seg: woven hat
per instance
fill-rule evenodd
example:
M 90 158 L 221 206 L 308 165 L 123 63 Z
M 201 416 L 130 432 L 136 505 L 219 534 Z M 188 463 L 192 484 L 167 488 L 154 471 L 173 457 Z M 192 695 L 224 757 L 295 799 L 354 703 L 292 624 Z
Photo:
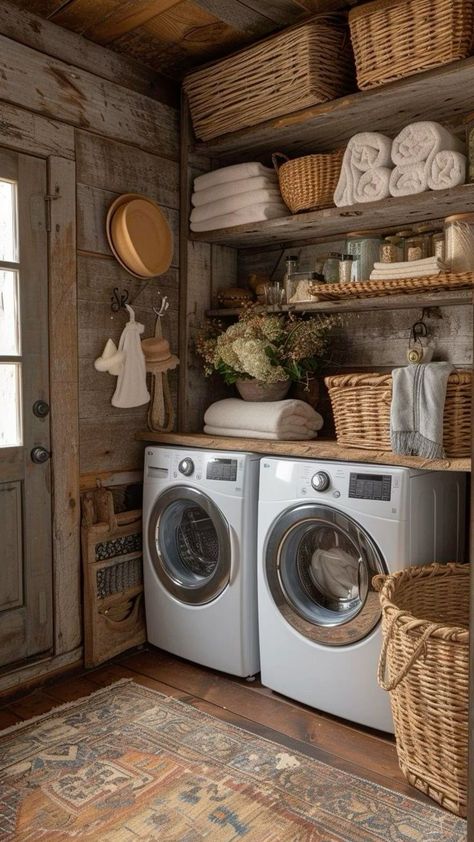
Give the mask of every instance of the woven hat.
M 171 354 L 169 343 L 166 339 L 158 337 L 153 337 L 141 340 L 142 349 L 145 356 L 147 371 L 154 373 L 166 371 L 170 369 L 174 369 L 179 363 L 179 358 Z
M 136 277 L 143 278 L 155 277 L 167 271 L 171 263 L 173 251 L 173 236 L 168 223 L 160 207 L 150 198 L 137 194 L 129 193 L 117 197 L 109 207 L 106 220 L 106 233 L 112 251 L 119 262 L 128 272 Z

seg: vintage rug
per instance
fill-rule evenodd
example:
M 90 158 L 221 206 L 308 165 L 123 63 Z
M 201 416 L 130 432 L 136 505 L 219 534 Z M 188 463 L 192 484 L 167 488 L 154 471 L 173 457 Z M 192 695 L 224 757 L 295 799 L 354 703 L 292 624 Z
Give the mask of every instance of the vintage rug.
M 60 842 L 66 840 L 113 842 L 237 842 L 375 842 L 460 842 L 466 838 L 464 820 L 348 774 L 207 715 L 173 699 L 128 681 L 115 684 L 90 696 L 0 734 L 0 840 Z

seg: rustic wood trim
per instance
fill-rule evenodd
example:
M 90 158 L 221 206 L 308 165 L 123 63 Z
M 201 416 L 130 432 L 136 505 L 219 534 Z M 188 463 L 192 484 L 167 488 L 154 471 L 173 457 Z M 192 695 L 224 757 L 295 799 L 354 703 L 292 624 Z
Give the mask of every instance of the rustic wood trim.
M 467 840 L 474 840 L 474 634 L 470 634 L 470 670 L 469 674 L 470 690 L 469 696 L 470 702 L 469 706 L 468 753 L 468 787 Z M 471 486 L 469 532 L 469 561 L 471 565 L 471 571 L 474 563 L 474 479 L 471 475 Z M 471 572 L 470 581 L 470 612 L 471 622 L 474 615 L 474 576 Z M 472 457 L 474 458 L 474 402 L 472 407 L 471 426 Z M 473 400 L 474 398 L 474 380 L 473 382 Z
M 0 695 L 9 695 L 16 689 L 37 685 L 43 682 L 47 677 L 58 676 L 67 670 L 82 666 L 83 662 L 83 651 L 82 646 L 61 655 L 48 657 L 10 671 L 0 676 Z
M 55 655 L 75 650 L 81 642 L 80 537 L 79 464 L 78 351 L 76 260 L 75 166 L 73 162 L 53 156 L 49 158 L 49 194 L 55 197 L 51 202 L 51 225 L 49 259 L 50 309 L 50 360 L 51 426 L 53 461 L 53 538 L 55 629 Z
M 178 313 L 178 355 L 181 363 L 178 372 L 178 394 L 177 421 L 178 429 L 182 429 L 186 422 L 188 347 L 188 323 L 187 319 L 188 301 L 188 241 L 190 202 L 189 186 L 188 159 L 190 124 L 190 116 L 188 102 L 186 96 L 183 91 L 181 95 L 180 118 L 180 144 L 179 175 L 180 181 L 179 236 L 179 259 L 180 275 Z
M 80 490 L 81 494 L 84 492 L 94 490 L 99 486 L 110 487 L 133 484 L 142 482 L 143 478 L 143 471 L 135 469 L 125 470 L 113 471 L 92 472 L 80 475 Z

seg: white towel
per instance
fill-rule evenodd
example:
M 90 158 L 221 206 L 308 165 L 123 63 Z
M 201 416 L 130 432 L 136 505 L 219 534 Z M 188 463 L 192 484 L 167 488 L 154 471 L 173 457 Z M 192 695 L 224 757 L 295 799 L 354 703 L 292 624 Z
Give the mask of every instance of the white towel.
M 378 262 L 374 264 L 374 268 L 370 276 L 370 280 L 393 280 L 407 278 L 423 277 L 437 275 L 448 270 L 446 264 L 435 257 L 412 261 L 400 262 L 388 264 Z
M 414 269 L 432 267 L 446 269 L 446 264 L 437 257 L 432 255 L 431 257 L 423 258 L 411 261 L 401 261 L 389 263 L 380 262 L 378 261 L 374 263 L 374 269 L 379 270 L 386 269 L 395 271 L 399 269 L 406 270 L 406 268 L 410 267 Z
M 355 183 L 354 196 L 355 203 L 360 203 L 376 201 L 387 198 L 390 194 L 389 184 L 392 170 L 387 167 L 376 167 L 361 174 L 360 179 Z
M 435 190 L 451 188 L 465 183 L 466 177 L 466 170 L 467 160 L 465 155 L 458 151 L 444 150 L 437 153 L 431 161 L 428 171 L 428 185 L 430 189 Z
M 254 190 L 278 188 L 278 179 L 276 173 L 271 174 L 273 175 L 241 179 L 241 180 L 219 184 L 209 188 L 199 190 L 192 195 L 191 200 L 192 204 L 196 207 L 225 198 Z
M 404 368 L 396 369 L 392 372 L 393 384 L 391 411 L 391 442 L 393 452 L 402 455 L 415 455 L 430 459 L 444 458 L 443 439 L 443 422 L 447 383 L 454 366 L 446 361 L 426 364 L 411 365 Z
M 431 161 L 438 152 L 448 150 L 463 152 L 466 146 L 447 129 L 439 123 L 432 121 L 420 121 L 409 124 L 397 135 L 393 141 L 391 153 L 392 160 L 395 165 L 401 165 L 421 163 Z
M 222 168 L 206 173 L 195 178 L 194 183 L 194 190 L 198 191 L 210 188 L 215 185 L 233 181 L 238 181 L 243 179 L 262 176 L 271 177 L 275 175 L 274 169 L 265 166 L 258 162 L 247 162 Z
M 287 429 L 289 425 L 319 430 L 323 424 L 323 418 L 308 403 L 295 399 L 286 399 L 278 401 L 247 401 L 237 398 L 227 398 L 211 404 L 206 411 L 204 417 L 205 424 L 213 427 L 246 429 L 256 431 L 278 433 L 280 429 Z
M 394 197 L 413 195 L 424 192 L 428 189 L 428 168 L 426 163 L 414 163 L 398 165 L 392 170 L 389 185 L 390 195 Z
M 281 195 L 277 187 L 274 189 L 263 189 L 242 193 L 235 195 L 197 207 L 193 208 L 190 217 L 191 222 L 200 222 L 218 216 L 222 216 L 244 208 L 250 207 L 264 203 L 277 203 L 281 201 Z
M 204 433 L 215 436 L 252 438 L 285 441 L 292 441 L 311 440 L 317 438 L 317 431 L 302 431 L 298 430 L 275 433 L 248 429 L 216 427 L 208 425 L 204 425 Z
M 391 139 L 383 134 L 375 132 L 362 132 L 353 136 L 347 145 L 344 155 L 339 180 L 334 195 L 334 204 L 339 207 L 350 205 L 356 202 L 355 194 L 363 173 L 367 173 L 373 169 L 391 167 Z M 368 183 L 366 178 L 363 183 Z M 366 202 L 373 199 L 365 199 Z
M 276 218 L 288 216 L 289 214 L 288 208 L 281 202 L 277 203 L 264 203 L 257 205 L 240 209 L 231 213 L 198 222 L 190 222 L 190 229 L 195 232 L 201 232 L 231 227 L 248 223 L 258 222 Z

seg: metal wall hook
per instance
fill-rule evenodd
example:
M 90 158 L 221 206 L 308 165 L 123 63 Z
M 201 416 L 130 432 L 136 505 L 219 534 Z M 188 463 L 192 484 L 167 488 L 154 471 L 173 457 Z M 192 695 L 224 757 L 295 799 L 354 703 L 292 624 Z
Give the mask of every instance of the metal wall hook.
M 118 287 L 113 288 L 113 293 L 111 297 L 111 311 L 116 312 L 125 307 L 128 302 L 129 293 L 128 289 L 121 290 L 120 292 Z
M 166 313 L 170 306 L 169 301 L 167 296 L 163 296 L 161 300 L 160 308 L 154 307 L 152 308 L 157 318 L 162 318 Z

